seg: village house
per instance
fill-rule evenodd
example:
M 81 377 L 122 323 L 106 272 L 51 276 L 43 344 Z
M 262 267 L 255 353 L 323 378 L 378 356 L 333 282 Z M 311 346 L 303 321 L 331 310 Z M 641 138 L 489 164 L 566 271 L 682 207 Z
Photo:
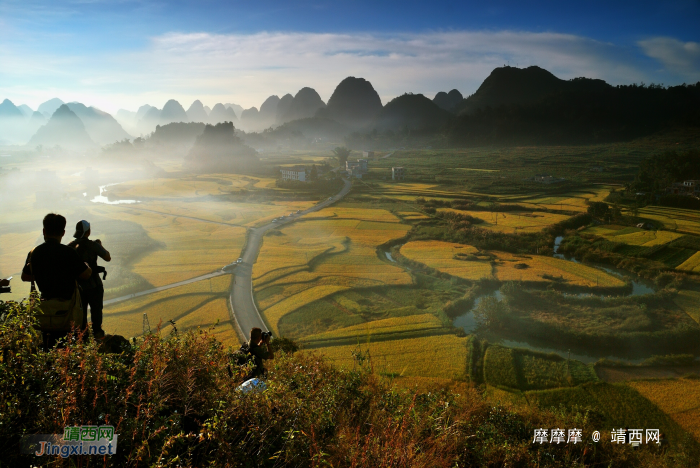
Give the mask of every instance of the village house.
M 685 180 L 687 181 L 673 183 L 672 186 L 666 188 L 666 193 L 671 194 L 691 196 L 698 197 L 700 196 L 700 180 Z
M 404 168 L 402 167 L 392 167 L 392 180 L 404 180 L 405 174 Z
M 307 171 L 305 166 L 294 166 L 292 167 L 284 167 L 280 168 L 283 181 L 284 180 L 298 180 L 303 182 L 307 181 L 308 175 Z

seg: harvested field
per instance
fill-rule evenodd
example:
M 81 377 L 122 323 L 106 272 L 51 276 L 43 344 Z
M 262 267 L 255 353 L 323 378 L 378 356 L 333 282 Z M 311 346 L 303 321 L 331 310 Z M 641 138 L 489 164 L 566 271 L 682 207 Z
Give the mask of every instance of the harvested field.
M 440 208 L 439 211 L 451 211 L 459 214 L 468 215 L 483 220 L 483 223 L 479 224 L 478 227 L 498 232 L 513 233 L 538 232 L 547 227 L 565 220 L 570 216 L 555 213 L 543 212 L 499 212 L 477 211 L 469 211 L 457 210 L 450 208 Z

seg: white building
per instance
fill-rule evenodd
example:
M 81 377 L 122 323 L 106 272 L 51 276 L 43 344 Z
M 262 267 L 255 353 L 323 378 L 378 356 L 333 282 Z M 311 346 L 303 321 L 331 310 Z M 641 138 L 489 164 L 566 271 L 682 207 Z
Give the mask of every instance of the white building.
M 291 167 L 285 167 L 281 168 L 282 180 L 298 180 L 304 182 L 307 180 L 307 169 L 303 166 L 295 166 Z
M 405 172 L 403 167 L 392 167 L 392 180 L 403 180 L 405 176 Z
M 364 158 L 373 159 L 375 158 L 375 152 L 373 151 L 363 151 L 362 155 L 363 155 Z

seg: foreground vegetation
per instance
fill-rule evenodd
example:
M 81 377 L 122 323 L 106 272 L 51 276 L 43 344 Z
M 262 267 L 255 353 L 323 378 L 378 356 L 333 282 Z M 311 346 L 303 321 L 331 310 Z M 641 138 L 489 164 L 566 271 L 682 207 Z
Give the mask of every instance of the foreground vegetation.
M 232 467 L 293 466 L 434 467 L 511 465 L 561 467 L 601 465 L 615 467 L 690 466 L 697 461 L 698 444 L 678 438 L 666 453 L 647 445 L 638 450 L 612 443 L 604 429 L 601 442 L 594 445 L 589 436 L 601 423 L 583 407 L 572 406 L 567 409 L 509 408 L 491 404 L 466 386 L 458 393 L 436 387 L 427 392 L 403 390 L 372 372 L 372 355 L 363 355 L 353 370 L 337 369 L 314 354 L 277 351 L 280 357 L 271 364 L 266 392 L 244 394 L 235 390 L 245 369 L 233 366 L 233 378 L 229 374 L 230 353 L 206 332 L 173 333 L 167 337 L 150 334 L 116 354 L 103 354 L 94 342 L 79 338 L 64 347 L 45 352 L 37 348 L 38 340 L 25 306 L 14 303 L 2 306 L 7 317 L 0 326 L 0 345 L 4 353 L 0 366 L 0 462 L 12 467 L 37 462 L 18 453 L 18 444 L 24 434 L 61 433 L 67 425 L 110 424 L 120 436 L 116 456 L 90 460 L 51 458 L 43 466 L 73 466 L 77 463 L 124 467 L 153 466 L 211 466 Z M 582 444 L 532 444 L 533 430 L 542 427 L 581 428 L 584 435 Z M 293 352 L 293 347 L 287 342 L 286 351 Z

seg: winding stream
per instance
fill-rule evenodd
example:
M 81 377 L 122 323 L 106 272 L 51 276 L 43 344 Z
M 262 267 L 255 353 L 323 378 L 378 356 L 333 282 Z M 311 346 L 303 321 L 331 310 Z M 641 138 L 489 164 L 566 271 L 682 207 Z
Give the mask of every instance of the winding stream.
M 641 363 L 644 359 L 630 359 L 623 356 L 609 355 L 594 355 L 571 353 L 568 349 L 554 348 L 546 346 L 542 346 L 526 341 L 515 341 L 499 333 L 488 332 L 483 336 L 491 342 L 510 347 L 524 348 L 546 353 L 555 353 L 565 358 L 569 357 L 587 363 L 592 363 L 604 357 L 633 364 Z M 586 265 L 602 270 L 617 277 L 621 277 L 632 285 L 632 290 L 623 296 L 634 296 L 652 294 L 657 290 L 652 282 L 643 280 L 623 270 L 597 264 L 586 263 Z M 469 334 L 474 333 L 478 326 L 473 314 L 481 299 L 488 297 L 495 297 L 498 301 L 502 300 L 502 295 L 499 290 L 492 290 L 483 293 L 475 298 L 473 306 L 463 314 L 456 317 L 453 321 L 454 326 L 462 329 Z M 558 236 L 555 240 L 553 257 L 580 263 L 582 263 L 574 258 L 569 257 L 557 252 L 564 236 Z M 595 295 L 601 297 L 606 297 L 610 294 L 594 293 L 578 293 L 577 296 Z M 397 263 L 388 251 L 383 251 L 387 259 L 392 262 Z

